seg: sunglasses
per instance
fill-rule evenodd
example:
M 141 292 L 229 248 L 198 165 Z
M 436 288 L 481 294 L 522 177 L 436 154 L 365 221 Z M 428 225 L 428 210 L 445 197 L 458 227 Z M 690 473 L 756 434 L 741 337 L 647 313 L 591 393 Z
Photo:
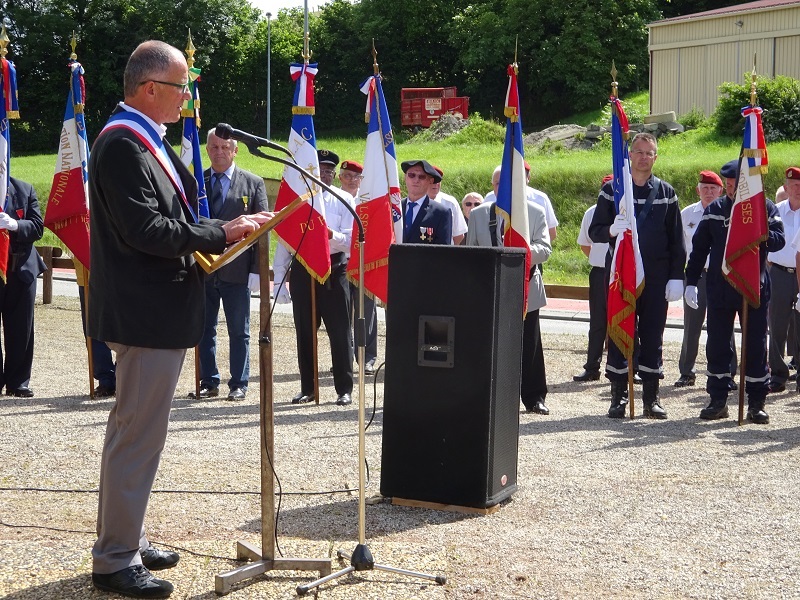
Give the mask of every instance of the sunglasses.
M 411 173 L 406 173 L 406 177 L 413 180 L 416 179 L 422 180 L 431 177 L 425 173 L 419 173 L 409 172 Z
M 473 201 L 467 201 L 463 204 L 467 207 L 479 206 L 483 203 L 479 201 L 471 202 Z

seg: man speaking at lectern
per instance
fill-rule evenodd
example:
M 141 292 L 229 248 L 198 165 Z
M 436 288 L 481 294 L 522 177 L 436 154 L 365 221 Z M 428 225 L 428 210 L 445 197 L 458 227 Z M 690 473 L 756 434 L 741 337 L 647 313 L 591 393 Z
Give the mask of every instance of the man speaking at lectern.
M 144 516 L 166 437 L 171 404 L 187 348 L 197 345 L 203 329 L 204 301 L 203 274 L 191 255 L 195 251 L 216 253 L 252 232 L 272 216 L 268 213 L 243 216 L 226 223 L 198 219 L 197 183 L 164 138 L 165 124 L 179 121 L 183 101 L 190 99 L 187 64 L 181 51 L 163 42 L 150 40 L 139 45 L 130 56 L 124 74 L 124 102 L 117 107 L 93 146 L 89 167 L 89 192 L 92 199 L 91 222 L 91 270 L 88 336 L 108 343 L 117 355 L 117 395 L 108 420 L 99 479 L 98 538 L 93 549 L 92 581 L 96 588 L 136 597 L 159 598 L 168 597 L 174 588 L 169 582 L 153 577 L 149 570 L 169 568 L 178 562 L 178 555 L 151 547 L 145 535 Z

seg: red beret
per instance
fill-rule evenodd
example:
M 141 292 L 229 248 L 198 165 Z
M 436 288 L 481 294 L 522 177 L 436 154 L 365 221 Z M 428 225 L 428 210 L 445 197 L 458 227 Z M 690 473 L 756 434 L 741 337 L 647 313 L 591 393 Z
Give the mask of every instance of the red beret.
M 786 170 L 785 175 L 787 179 L 800 179 L 800 167 L 791 167 Z
M 699 184 L 710 184 L 717 185 L 722 187 L 722 182 L 720 178 L 716 173 L 712 171 L 705 170 L 700 172 L 699 177 Z
M 608 174 L 603 177 L 602 184 L 604 184 L 612 180 L 613 180 L 613 174 Z
M 436 165 L 430 165 L 434 168 L 433 169 L 437 171 L 442 178 L 444 174 L 442 168 Z
M 524 161 L 524 168 L 526 171 L 530 171 L 531 169 L 530 165 L 529 164 L 525 159 Z
M 345 161 L 341 163 L 341 170 L 347 170 L 352 171 L 361 174 L 363 171 L 363 166 L 359 163 L 355 161 Z

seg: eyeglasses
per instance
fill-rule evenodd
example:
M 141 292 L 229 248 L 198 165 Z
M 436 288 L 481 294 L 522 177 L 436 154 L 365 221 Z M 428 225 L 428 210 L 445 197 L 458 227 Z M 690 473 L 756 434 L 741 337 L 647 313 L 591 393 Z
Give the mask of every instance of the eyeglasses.
M 170 86 L 175 88 L 181 90 L 181 92 L 185 93 L 189 91 L 189 82 L 183 83 L 175 83 L 157 80 L 148 80 L 160 84 Z M 146 81 L 139 84 L 142 85 L 147 82 Z
M 335 169 L 320 169 L 320 174 L 325 175 L 335 175 L 336 171 Z
M 412 180 L 417 179 L 422 180 L 426 179 L 430 176 L 425 173 L 421 173 L 407 172 L 406 175 L 407 178 Z
M 469 207 L 478 206 L 482 204 L 482 202 L 478 201 L 473 202 L 471 201 L 466 201 L 465 203 L 464 201 L 464 206 Z
M 632 150 L 631 153 L 632 154 L 649 158 L 653 158 L 656 156 L 656 152 L 652 151 L 651 151 Z
M 339 179 L 350 180 L 359 180 L 363 178 L 363 176 L 362 175 L 345 172 L 341 172 L 339 176 L 341 178 Z

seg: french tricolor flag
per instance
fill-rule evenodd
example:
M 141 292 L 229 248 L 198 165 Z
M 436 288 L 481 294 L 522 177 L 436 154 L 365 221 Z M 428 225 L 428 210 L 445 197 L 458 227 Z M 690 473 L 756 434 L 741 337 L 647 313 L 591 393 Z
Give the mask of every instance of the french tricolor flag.
M 507 118 L 505 143 L 496 204 L 498 214 L 502 216 L 504 223 L 504 246 L 522 248 L 526 250 L 526 261 L 524 283 L 524 306 L 527 313 L 527 296 L 531 262 L 530 237 L 526 196 L 526 180 L 522 130 L 517 79 L 517 64 L 508 66 L 509 84 L 506 99 L 505 114 Z
M 69 62 L 70 74 L 70 83 L 53 182 L 48 200 L 44 223 L 67 247 L 75 258 L 88 269 L 90 264 L 89 227 L 88 174 L 87 170 L 89 151 L 84 114 L 85 97 L 84 70 L 79 62 L 73 60 Z

